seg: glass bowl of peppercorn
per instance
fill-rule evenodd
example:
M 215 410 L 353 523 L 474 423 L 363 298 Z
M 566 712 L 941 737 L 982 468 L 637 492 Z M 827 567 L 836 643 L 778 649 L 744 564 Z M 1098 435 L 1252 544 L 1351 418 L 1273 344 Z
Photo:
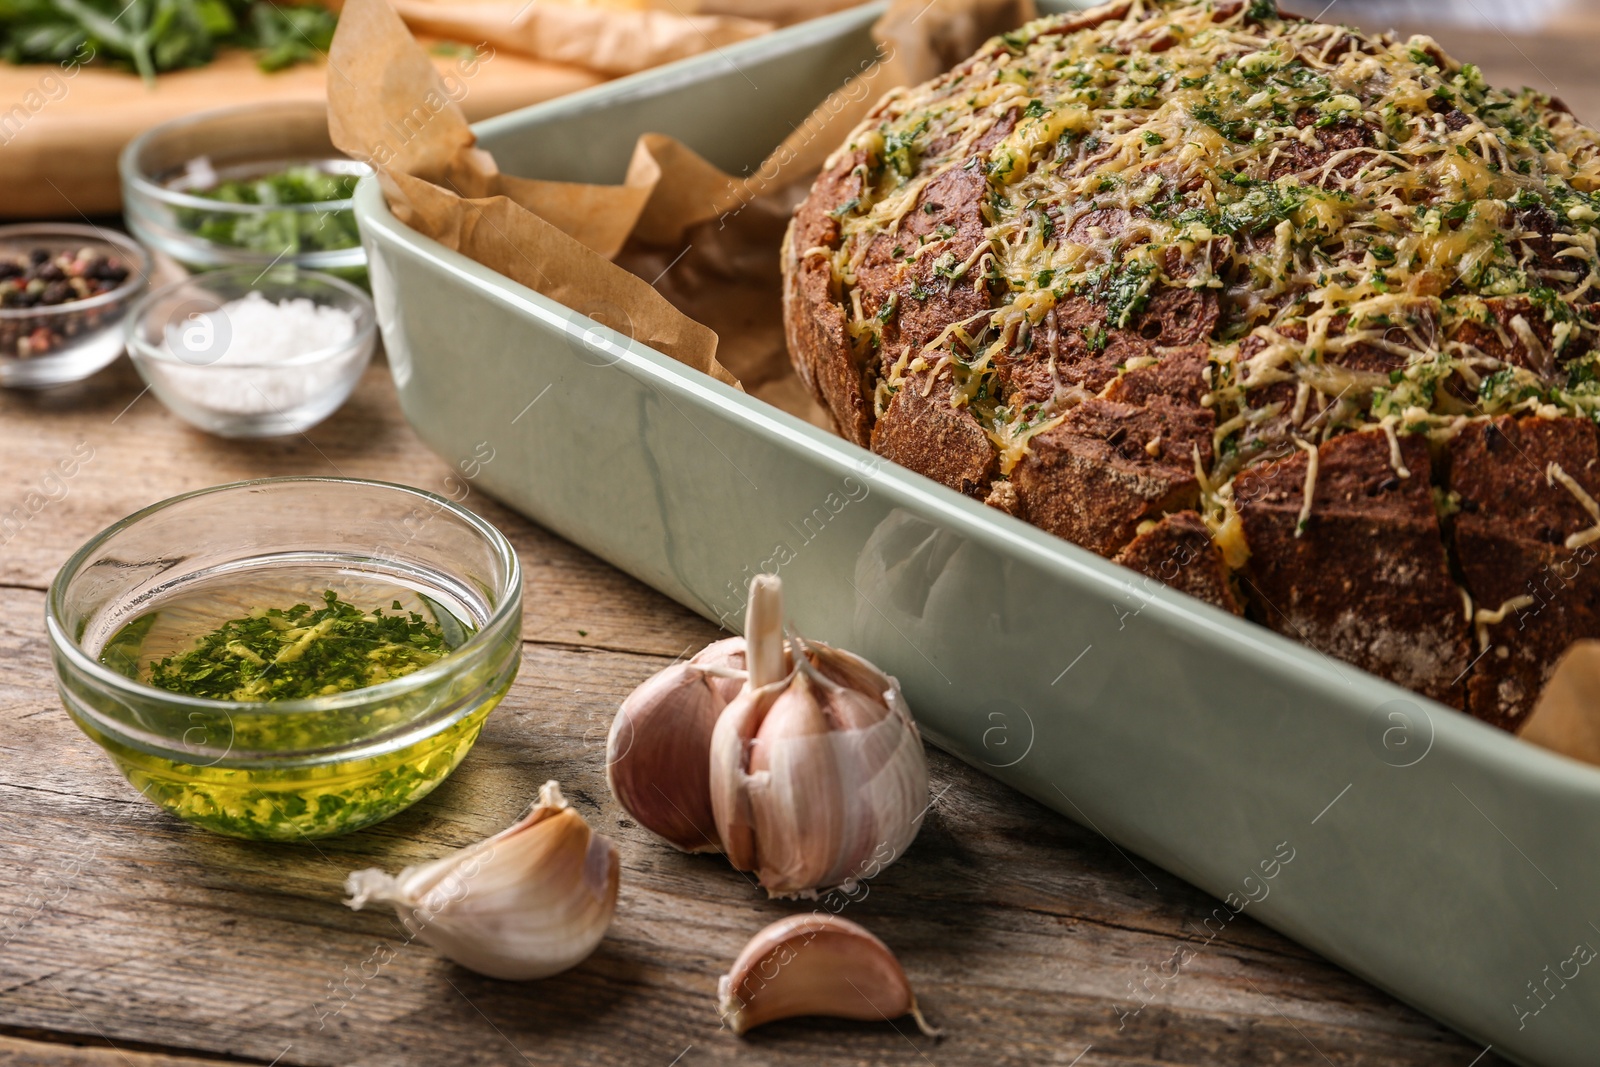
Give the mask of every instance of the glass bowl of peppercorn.
M 82 380 L 113 362 L 125 349 L 121 323 L 131 304 L 146 286 L 150 260 L 141 247 L 125 235 L 89 226 L 62 224 L 22 224 L 0 227 L 0 387 L 40 388 Z

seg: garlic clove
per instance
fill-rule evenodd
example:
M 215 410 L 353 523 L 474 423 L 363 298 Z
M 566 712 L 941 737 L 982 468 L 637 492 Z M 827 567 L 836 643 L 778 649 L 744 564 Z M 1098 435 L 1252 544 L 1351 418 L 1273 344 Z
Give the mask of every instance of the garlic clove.
M 927 806 L 927 770 L 921 740 L 894 680 L 859 658 L 824 645 L 793 641 L 802 654 L 791 658 L 785 648 L 781 624 L 781 587 L 775 577 L 762 576 L 751 583 L 747 653 L 752 678 L 715 723 L 711 748 L 711 801 L 724 851 L 736 869 L 757 871 L 760 883 L 773 896 L 816 896 L 816 891 L 871 876 L 899 856 L 915 837 Z M 787 674 L 762 686 L 754 683 L 780 662 L 788 667 Z
M 721 849 L 710 799 L 709 760 L 712 732 L 719 715 L 744 685 L 745 641 L 736 637 L 714 643 L 689 660 L 663 669 L 636 689 L 621 705 L 611 727 L 607 745 L 607 779 L 619 803 L 639 824 L 685 852 L 715 852 Z
M 834 729 L 866 729 L 882 719 L 890 708 L 889 694 L 897 684 L 867 662 L 852 654 L 817 643 L 809 644 L 795 637 L 804 654 L 797 662 L 798 669 L 819 693 L 826 714 Z
M 857 924 L 828 914 L 793 915 L 769 925 L 751 940 L 719 983 L 719 1010 L 726 1025 L 737 1035 L 764 1023 L 797 1016 L 816 1015 L 866 1020 L 892 1020 L 911 1013 L 923 1033 L 937 1036 L 920 1011 L 903 968 L 885 943 Z
M 868 697 L 883 705 L 887 705 L 886 693 L 897 688 L 897 683 L 868 661 L 848 651 L 817 642 L 807 642 L 796 638 L 807 659 L 817 671 L 836 685 Z
M 759 688 L 781 681 L 790 671 L 789 657 L 782 636 L 783 629 L 781 580 L 776 575 L 760 574 L 752 579 L 749 587 L 746 618 L 747 654 L 749 665 L 748 685 L 752 688 Z M 753 639 L 759 633 L 763 640 Z
M 818 692 L 819 687 L 803 672 L 777 692 L 761 721 L 759 732 L 751 739 L 748 763 L 751 771 L 757 773 L 770 770 L 773 764 L 781 759 L 782 750 L 791 740 L 826 736 L 832 729 L 830 710 Z
M 755 840 L 754 817 L 742 774 L 736 772 L 743 766 L 758 727 L 772 704 L 783 693 L 783 683 L 779 682 L 759 689 L 748 690 L 732 701 L 714 726 L 709 765 L 709 794 L 715 823 L 724 853 L 735 868 L 742 871 L 755 870 L 759 864 Z
M 746 792 L 749 798 L 750 839 L 756 850 L 756 863 L 750 864 L 769 893 L 788 895 L 841 882 L 852 876 L 835 864 L 850 806 L 836 801 L 848 795 L 849 782 L 841 780 L 849 764 L 830 755 L 835 738 L 826 709 L 809 678 L 802 672 L 784 687 L 771 704 L 748 748 Z
M 569 807 L 555 781 L 543 785 L 537 804 L 517 823 L 483 841 L 426 864 L 408 867 L 395 876 L 374 868 L 351 873 L 347 880 L 348 906 L 358 911 L 370 903 L 390 903 L 409 932 L 461 966 L 493 978 L 524 980 L 547 977 L 573 967 L 594 952 L 610 923 L 617 899 L 620 865 L 615 845 L 592 830 L 580 814 Z

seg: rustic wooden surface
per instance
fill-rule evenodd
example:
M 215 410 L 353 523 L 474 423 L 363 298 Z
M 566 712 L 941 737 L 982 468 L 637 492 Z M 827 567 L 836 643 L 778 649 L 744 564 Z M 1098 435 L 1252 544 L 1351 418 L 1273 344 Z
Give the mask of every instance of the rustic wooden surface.
M 719 857 L 678 855 L 630 823 L 608 792 L 603 771 L 604 738 L 616 703 L 647 675 L 718 635 L 711 625 L 481 496 L 467 501 L 515 541 L 527 573 L 526 641 L 520 677 L 459 772 L 424 803 L 373 830 L 312 845 L 274 846 L 228 840 L 181 824 L 142 800 L 60 710 L 41 624 L 45 586 L 76 545 L 121 516 L 177 492 L 250 476 L 342 473 L 440 487 L 448 473 L 401 421 L 386 370 L 375 366 L 347 408 L 307 436 L 266 443 L 226 443 L 188 429 L 161 408 L 124 364 L 64 393 L 0 396 L 0 513 L 23 506 L 58 460 L 86 442 L 94 456 L 0 551 L 0 1062 L 151 1067 L 218 1060 L 281 1065 L 597 1064 L 1084 1064 L 1393 1064 L 1468 1067 L 1481 1050 L 1244 917 L 1207 947 L 1200 926 L 1217 902 L 946 756 L 930 757 L 937 802 L 914 846 L 845 911 L 896 947 L 943 1039 L 935 1043 L 907 1024 L 780 1023 L 740 1040 L 718 1029 L 715 983 L 751 933 L 797 905 L 769 902 Z M 620 846 L 624 872 L 616 922 L 595 956 L 566 976 L 526 985 L 483 980 L 404 940 L 392 916 L 341 905 L 344 874 L 362 866 L 400 867 L 468 843 L 508 824 L 547 778 L 558 778 L 577 807 Z M 1198 953 L 1139 1015 L 1133 991 L 1183 949 Z M 379 944 L 392 947 L 392 962 L 373 963 Z
M 603 741 L 616 703 L 647 675 L 718 635 L 708 623 L 480 495 L 467 500 L 516 543 L 528 578 L 522 675 L 459 772 L 424 803 L 375 829 L 312 846 L 273 846 L 226 840 L 186 826 L 142 801 L 60 710 L 42 629 L 44 588 L 75 546 L 118 517 L 177 492 L 250 476 L 339 473 L 442 489 L 450 469 L 426 450 L 400 418 L 386 370 L 375 366 L 343 411 L 305 436 L 264 443 L 225 443 L 186 428 L 145 394 L 125 361 L 83 385 L 45 394 L 0 395 L 0 516 L 20 506 L 29 519 L 0 542 L 0 1063 L 60 1067 L 189 1067 L 220 1062 L 290 1065 L 589 1064 L 662 1066 L 704 1064 L 1150 1065 L 1369 1064 L 1490 1067 L 1502 1061 L 1243 916 L 1208 946 L 1198 927 L 1215 900 L 945 756 L 929 754 L 937 801 L 915 846 L 845 910 L 896 948 L 943 1039 L 927 1039 L 910 1026 L 809 1020 L 777 1024 L 739 1040 L 718 1027 L 715 982 L 751 933 L 797 906 L 767 901 L 718 857 L 680 856 L 632 825 L 607 792 Z M 624 872 L 616 922 L 595 956 L 565 976 L 525 985 L 484 980 L 411 943 L 381 911 L 351 912 L 341 904 L 344 874 L 365 865 L 397 868 L 473 841 L 509 823 L 547 778 L 558 778 L 577 807 L 620 846 Z M 1581 115 L 1600 120 L 1600 77 L 1586 56 L 1600 26 L 1584 23 L 1564 36 L 1524 39 L 1430 27 L 1455 53 L 1481 59 L 1492 81 L 1530 83 L 1563 96 Z M 64 486 L 44 479 L 82 442 L 94 457 Z M 1183 949 L 1197 953 L 1171 982 L 1152 978 Z M 380 944 L 395 956 L 375 966 Z

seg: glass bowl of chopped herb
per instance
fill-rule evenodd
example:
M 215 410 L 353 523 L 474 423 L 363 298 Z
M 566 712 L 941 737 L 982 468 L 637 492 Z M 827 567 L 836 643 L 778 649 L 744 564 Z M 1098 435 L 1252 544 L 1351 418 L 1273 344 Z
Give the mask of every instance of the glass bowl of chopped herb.
M 17 388 L 40 388 L 82 380 L 113 362 L 124 350 L 121 321 L 148 281 L 149 256 L 127 236 L 91 226 L 41 223 L 0 226 L 0 385 Z
M 336 150 L 328 135 L 326 106 L 313 102 L 277 102 L 201 113 L 156 126 L 129 143 L 119 159 L 126 222 L 131 232 L 148 246 L 194 272 L 235 265 L 263 268 L 282 263 L 331 273 L 360 285 L 366 285 L 366 261 L 350 202 L 355 185 L 370 169 Z
M 68 714 L 142 794 L 180 818 L 229 836 L 282 842 L 356 831 L 401 811 L 428 794 L 461 763 L 516 674 L 520 660 L 522 584 L 517 556 L 499 530 L 446 498 L 407 486 L 337 478 L 279 478 L 231 484 L 173 497 L 120 521 L 80 548 L 51 583 L 46 620 L 59 690 Z

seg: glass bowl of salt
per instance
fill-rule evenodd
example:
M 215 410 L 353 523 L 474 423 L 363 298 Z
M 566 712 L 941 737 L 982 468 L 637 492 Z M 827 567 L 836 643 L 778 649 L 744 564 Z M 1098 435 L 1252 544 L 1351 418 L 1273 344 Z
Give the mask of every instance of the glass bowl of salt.
M 358 287 L 326 274 L 280 264 L 263 272 L 255 267 L 238 267 L 198 274 L 149 293 L 126 319 L 127 350 L 143 380 L 169 410 L 194 426 L 219 436 L 241 438 L 274 436 L 303 432 L 329 416 L 346 401 L 370 361 L 377 339 L 372 301 Z

